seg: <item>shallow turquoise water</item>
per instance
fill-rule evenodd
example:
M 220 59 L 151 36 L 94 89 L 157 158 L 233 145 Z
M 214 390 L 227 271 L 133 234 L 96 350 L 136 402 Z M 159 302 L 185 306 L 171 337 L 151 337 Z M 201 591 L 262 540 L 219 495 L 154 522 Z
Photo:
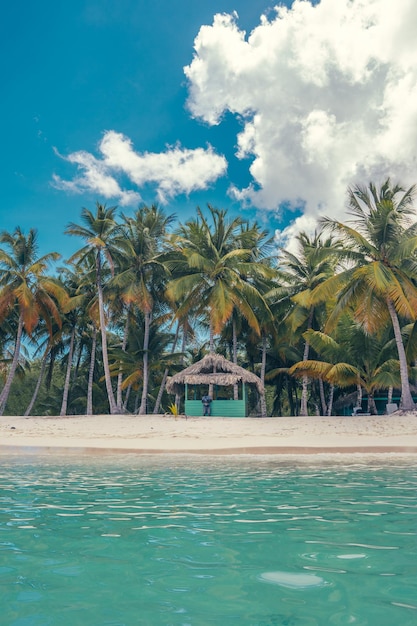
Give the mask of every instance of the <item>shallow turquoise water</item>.
M 406 461 L 380 465 L 375 462 L 345 466 L 341 464 L 317 464 L 252 460 L 190 459 L 151 460 L 132 456 L 100 460 L 26 460 L 0 456 L 0 626 L 168 625 L 341 625 L 404 626 L 417 624 L 417 466 Z

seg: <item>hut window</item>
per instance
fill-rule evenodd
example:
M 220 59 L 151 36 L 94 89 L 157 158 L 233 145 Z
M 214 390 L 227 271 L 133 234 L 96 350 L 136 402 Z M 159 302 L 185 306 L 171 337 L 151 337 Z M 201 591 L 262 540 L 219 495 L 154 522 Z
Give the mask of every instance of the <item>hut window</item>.
M 208 385 L 193 385 L 189 384 L 188 386 L 187 384 L 187 399 L 190 400 L 201 400 L 204 395 L 208 395 Z
M 233 395 L 233 386 L 216 386 L 215 389 L 215 399 L 220 400 L 233 400 L 234 396 Z

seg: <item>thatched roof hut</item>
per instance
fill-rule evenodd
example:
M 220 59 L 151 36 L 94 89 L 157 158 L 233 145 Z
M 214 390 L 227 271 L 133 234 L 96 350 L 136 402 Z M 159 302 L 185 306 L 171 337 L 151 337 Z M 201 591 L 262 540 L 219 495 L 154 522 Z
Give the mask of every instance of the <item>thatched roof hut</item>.
M 221 355 L 214 353 L 209 353 L 198 362 L 191 365 L 182 371 L 169 378 L 166 385 L 167 393 L 180 393 L 185 385 L 197 385 L 210 384 L 222 386 L 230 386 L 241 382 L 255 385 L 261 395 L 264 391 L 264 387 L 260 378 L 252 373 L 226 359 Z

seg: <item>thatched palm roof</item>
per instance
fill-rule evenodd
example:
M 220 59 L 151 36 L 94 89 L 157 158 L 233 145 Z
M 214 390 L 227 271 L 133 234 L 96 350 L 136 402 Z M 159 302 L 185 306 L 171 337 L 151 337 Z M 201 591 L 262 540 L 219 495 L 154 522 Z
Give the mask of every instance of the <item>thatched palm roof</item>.
M 242 382 L 255 385 L 259 393 L 263 393 L 264 389 L 261 379 L 257 376 L 241 367 L 234 364 L 226 359 L 221 355 L 214 353 L 209 353 L 198 362 L 191 365 L 182 371 L 169 378 L 166 387 L 168 393 L 180 393 L 184 384 L 211 384 L 223 386 L 230 386 Z

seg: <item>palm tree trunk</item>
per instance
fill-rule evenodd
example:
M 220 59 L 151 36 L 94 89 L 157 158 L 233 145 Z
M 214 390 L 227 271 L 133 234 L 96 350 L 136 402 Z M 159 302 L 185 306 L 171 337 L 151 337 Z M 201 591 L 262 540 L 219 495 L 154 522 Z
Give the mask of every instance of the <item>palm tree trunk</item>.
M 236 322 L 234 318 L 232 320 L 232 332 L 233 352 L 233 362 L 236 366 L 237 364 L 237 337 Z
M 161 401 L 169 371 L 168 368 L 165 368 L 163 376 L 154 408 L 153 413 L 158 414 Z M 171 350 L 172 355 L 175 351 L 179 336 L 180 324 L 178 321 L 176 332 Z
M 234 318 L 232 320 L 232 331 L 233 353 L 233 362 L 236 366 L 237 364 L 237 341 L 236 322 Z M 238 386 L 236 383 L 234 386 L 234 400 L 238 400 Z
M 181 348 L 180 365 L 183 366 L 184 364 L 184 356 L 187 343 L 188 333 L 188 327 L 189 329 L 187 322 L 183 322 L 183 332 Z M 176 393 L 175 396 L 175 405 L 179 413 L 180 410 L 181 404 L 181 398 L 180 394 Z
M 264 333 L 262 333 L 262 348 L 261 371 L 261 376 L 260 376 L 263 386 L 265 381 L 266 365 L 267 343 L 267 339 Z M 261 417 L 266 417 L 267 412 L 266 407 L 265 388 L 263 387 L 263 391 L 260 395 Z
M 28 416 L 30 415 L 37 398 L 39 391 L 44 375 L 46 367 L 47 358 L 50 351 L 50 346 L 48 345 L 46 349 L 42 359 L 41 366 L 35 389 L 29 404 L 23 416 Z
M 74 325 L 71 332 L 70 343 L 67 366 L 66 371 L 62 403 L 60 412 L 60 416 L 65 416 L 67 411 L 68 397 L 69 394 L 70 378 L 72 366 L 74 348 L 75 334 L 75 325 Z
M 87 396 L 87 402 L 86 415 L 93 415 L 93 383 L 95 363 L 96 352 L 97 334 L 97 330 L 95 325 L 93 325 L 91 352 L 89 371 L 88 379 Z
M 213 353 L 214 351 L 214 332 L 213 325 L 211 319 L 210 320 L 210 324 L 209 331 L 210 335 L 209 346 L 210 353 Z
M 367 409 L 368 407 L 368 412 L 372 414 L 373 415 L 377 415 L 377 410 L 374 397 L 374 393 L 372 392 L 368 392 L 368 404 Z
M 362 387 L 359 383 L 357 386 L 357 407 L 361 407 L 362 405 L 363 392 Z
M 308 401 L 308 386 L 309 378 L 305 373 L 302 378 L 302 390 L 300 410 L 300 416 L 308 416 L 308 409 L 307 405 Z M 303 356 L 303 361 L 306 361 L 308 359 L 309 351 L 309 344 L 306 340 Z
M 287 388 L 288 398 L 290 406 L 291 414 L 298 417 L 298 401 L 297 386 L 295 380 L 287 378 Z
M 73 371 L 73 380 L 75 381 L 78 377 L 79 370 L 81 362 L 82 355 L 84 347 L 82 339 L 81 341 L 80 339 L 79 344 L 78 355 L 76 360 L 76 364 L 75 367 Z
M 168 372 L 169 372 L 168 368 L 165 368 L 164 372 L 160 386 L 153 411 L 153 414 L 157 414 L 159 413 L 159 409 L 161 402 L 166 383 L 166 381 L 168 377 Z
M 302 392 L 300 410 L 300 416 L 308 416 L 308 387 L 309 379 L 307 375 L 303 375 L 302 380 Z M 304 348 L 303 360 L 306 361 L 309 355 L 309 344 L 306 340 Z M 310 329 L 312 325 L 314 309 L 312 307 L 309 315 L 307 329 Z
M 209 329 L 210 335 L 210 353 L 214 353 L 214 331 L 212 321 L 210 318 L 210 325 Z M 213 400 L 213 394 L 214 388 L 213 384 L 209 384 L 208 394 Z
M 180 365 L 183 366 L 184 364 L 184 356 L 187 343 L 188 326 L 186 322 L 184 322 L 183 325 L 183 332 L 181 348 Z M 175 396 L 175 405 L 177 409 L 178 413 L 180 411 L 181 403 L 181 398 L 180 394 L 176 393 Z
M 329 399 L 327 409 L 327 415 L 330 416 L 332 415 L 333 404 L 334 392 L 334 386 L 332 383 L 330 386 L 329 397 Z
M 150 328 L 151 316 L 150 312 L 145 312 L 144 319 L 144 326 L 143 359 L 143 384 L 141 402 L 139 410 L 139 415 L 145 415 L 147 411 L 147 397 L 148 393 L 149 367 L 149 346 Z
M 321 404 L 321 411 L 322 409 L 321 415 L 326 415 L 328 409 L 325 398 L 324 387 L 323 379 L 321 377 L 319 380 L 319 388 Z
M 6 406 L 10 391 L 13 380 L 17 367 L 20 354 L 22 334 L 23 332 L 23 317 L 21 313 L 19 316 L 17 332 L 14 352 L 12 361 L 8 375 L 3 389 L 0 395 L 0 415 L 3 415 Z
M 393 385 L 389 386 L 388 391 L 387 400 L 387 404 L 388 404 L 392 403 L 393 391 Z
M 51 387 L 53 376 L 55 363 L 56 363 L 57 350 L 55 346 L 51 348 L 51 353 L 48 368 L 46 377 L 45 384 L 47 391 L 49 391 Z
M 97 286 L 99 310 L 100 328 L 101 332 L 102 348 L 103 364 L 105 377 L 105 381 L 110 411 L 111 414 L 117 414 L 117 409 L 113 391 L 109 367 L 107 344 L 106 326 L 104 310 L 103 294 L 101 280 L 101 253 L 99 250 L 96 257 L 96 268 Z
M 128 403 L 132 387 L 132 386 L 130 383 L 127 388 L 123 405 L 123 412 L 126 412 L 127 410 Z
M 183 324 L 183 332 L 181 350 L 180 363 L 182 367 L 184 363 L 184 356 L 187 343 L 187 328 L 186 324 Z
M 122 409 L 122 389 L 123 373 L 119 370 L 117 382 L 117 393 L 116 402 L 119 413 Z M 125 352 L 126 350 L 129 328 L 129 322 L 130 304 L 127 309 L 126 315 L 126 319 L 122 343 L 122 351 Z
M 401 334 L 401 330 L 397 314 L 393 302 L 389 299 L 387 299 L 387 305 L 391 318 L 398 352 L 400 365 L 401 389 L 400 409 L 408 411 L 415 410 L 415 404 L 412 397 L 409 383 L 407 362 L 405 350 Z

